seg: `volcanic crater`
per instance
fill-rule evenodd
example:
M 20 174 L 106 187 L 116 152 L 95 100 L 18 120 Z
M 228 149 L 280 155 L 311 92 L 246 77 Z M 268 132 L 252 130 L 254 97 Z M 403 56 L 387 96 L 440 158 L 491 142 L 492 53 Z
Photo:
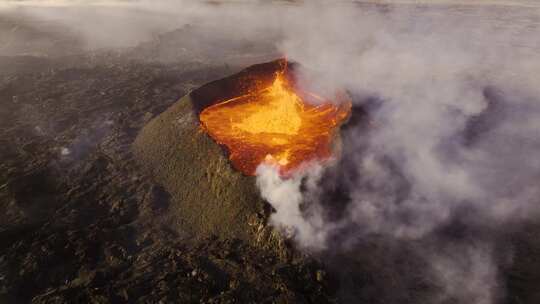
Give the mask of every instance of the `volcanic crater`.
M 260 197 L 253 177 L 259 164 L 265 163 L 275 165 L 284 178 L 311 161 L 323 162 L 332 156 L 340 125 L 348 119 L 351 111 L 351 101 L 345 93 L 338 93 L 333 100 L 300 90 L 296 85 L 294 74 L 297 65 L 282 59 L 273 61 L 251 66 L 231 76 L 211 82 L 193 91 L 182 98 L 169 109 L 149 122 L 141 131 L 134 143 L 134 149 L 139 160 L 172 195 L 172 205 L 177 211 L 177 218 L 170 218 L 179 231 L 199 236 L 210 235 L 229 237 L 251 238 L 249 223 L 252 213 L 266 214 L 270 212 L 269 207 Z

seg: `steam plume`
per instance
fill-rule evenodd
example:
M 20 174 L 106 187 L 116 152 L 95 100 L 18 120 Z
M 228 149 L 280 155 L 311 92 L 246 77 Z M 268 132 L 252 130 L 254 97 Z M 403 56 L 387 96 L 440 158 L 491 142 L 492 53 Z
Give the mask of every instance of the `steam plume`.
M 403 5 L 313 1 L 297 4 L 269 2 L 236 2 L 226 5 L 184 1 L 139 1 L 131 6 L 134 10 L 113 8 L 88 10 L 85 5 L 72 7 L 71 15 L 57 9 L 25 8 L 17 12 L 41 20 L 55 20 L 83 36 L 86 48 L 130 46 L 152 39 L 155 34 L 189 24 L 203 28 L 192 39 L 206 41 L 224 41 L 223 37 L 261 44 L 269 42 L 283 54 L 307 68 L 299 73 L 301 84 L 311 91 L 326 92 L 344 88 L 353 96 L 355 109 L 367 114 L 364 123 L 350 123 L 342 132 L 343 152 L 332 166 L 325 168 L 315 165 L 283 181 L 272 167 L 261 165 L 257 181 L 262 195 L 275 209 L 271 223 L 291 236 L 300 247 L 316 254 L 344 257 L 344 262 L 359 256 L 360 250 L 375 240 L 390 248 L 376 265 L 384 268 L 386 262 L 400 259 L 404 251 L 411 250 L 415 259 L 424 261 L 427 268 L 419 270 L 427 277 L 433 277 L 434 290 L 425 303 L 495 303 L 504 297 L 499 269 L 512 253 L 495 250 L 500 235 L 522 221 L 538 218 L 540 191 L 540 132 L 540 39 L 538 35 L 540 11 L 533 2 L 483 2 L 483 6 L 468 6 L 454 1 L 435 6 Z M 335 270 L 345 272 L 353 266 L 335 262 Z M 403 281 L 416 279 L 410 271 L 398 278 Z M 219 57 L 222 49 L 217 45 L 209 56 Z

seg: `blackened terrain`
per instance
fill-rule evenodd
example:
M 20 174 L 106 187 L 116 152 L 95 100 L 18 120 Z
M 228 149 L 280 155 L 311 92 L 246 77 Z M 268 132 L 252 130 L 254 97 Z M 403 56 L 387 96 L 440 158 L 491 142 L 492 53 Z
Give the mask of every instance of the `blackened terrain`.
M 286 242 L 279 242 L 275 249 L 232 238 L 208 237 L 195 241 L 178 232 L 165 220 L 171 218 L 170 194 L 140 168 L 132 154 L 132 143 L 144 125 L 193 89 L 236 72 L 244 67 L 279 57 L 270 46 L 249 41 L 231 41 L 225 37 L 219 41 L 205 41 L 197 26 L 187 26 L 158 36 L 130 48 L 89 50 L 79 36 L 59 25 L 16 16 L 0 16 L 0 303 L 324 303 L 328 302 L 375 303 L 429 303 L 430 294 L 439 290 L 422 272 L 425 267 L 407 247 L 429 246 L 429 240 L 423 244 L 406 244 L 373 238 L 348 251 L 330 251 L 318 262 L 297 252 Z M 501 290 L 505 290 L 504 303 L 540 303 L 540 224 L 532 222 L 513 227 L 501 236 L 501 252 L 513 252 L 512 256 L 501 256 Z M 331 216 L 340 217 L 348 198 L 345 189 L 337 187 L 329 194 L 335 198 Z M 467 140 L 473 142 L 476 135 L 490 126 L 493 116 L 489 113 L 471 122 L 473 131 Z M 258 238 L 273 237 L 265 221 L 268 214 L 257 214 L 253 223 Z M 462 238 L 471 232 L 470 227 L 461 228 L 458 223 L 444 232 L 449 240 Z M 364 109 L 357 109 L 348 126 L 363 123 Z M 358 178 L 342 170 L 343 178 Z M 337 236 L 332 241 L 338 249 L 341 239 Z M 498 93 L 487 90 L 486 95 Z
M 178 44 L 191 29 L 182 29 L 156 38 L 139 46 L 120 50 L 104 50 L 84 51 L 76 37 L 51 25 L 1 17 L 0 31 L 17 35 L 2 36 L 11 39 L 0 57 L 0 220 L 0 303 L 9 303 L 268 303 L 273 301 L 309 303 L 329 302 L 333 299 L 328 277 L 317 263 L 296 253 L 286 243 L 278 251 L 265 249 L 240 240 L 209 237 L 195 242 L 177 233 L 162 220 L 169 212 L 169 194 L 138 167 L 131 152 L 131 145 L 140 129 L 152 118 L 163 111 L 192 89 L 212 80 L 227 76 L 243 65 L 230 66 L 198 58 L 200 49 L 187 49 L 175 54 Z M 251 48 L 242 44 L 234 47 Z

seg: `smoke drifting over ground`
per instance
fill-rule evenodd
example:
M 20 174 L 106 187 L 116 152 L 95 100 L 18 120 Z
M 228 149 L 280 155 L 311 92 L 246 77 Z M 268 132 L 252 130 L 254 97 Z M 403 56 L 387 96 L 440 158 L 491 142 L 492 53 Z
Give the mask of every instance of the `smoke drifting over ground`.
M 499 248 L 501 235 L 523 221 L 538 218 L 540 167 L 540 37 L 540 9 L 515 6 L 434 6 L 307 3 L 263 3 L 202 4 L 194 2 L 142 2 L 125 9 L 121 6 L 92 8 L 78 6 L 52 9 L 20 8 L 16 12 L 41 20 L 53 20 L 71 28 L 82 37 L 86 48 L 129 46 L 152 38 L 154 34 L 189 24 L 202 27 L 203 41 L 249 40 L 255 43 L 270 43 L 282 54 L 308 68 L 299 74 L 302 85 L 313 91 L 329 92 L 343 87 L 353 96 L 354 115 L 342 133 L 342 153 L 328 169 L 314 165 L 298 176 L 282 181 L 273 168 L 260 166 L 258 182 L 262 195 L 276 209 L 271 223 L 292 236 L 303 249 L 332 259 L 334 268 L 349 273 L 360 261 L 355 260 L 356 252 L 374 249 L 369 244 L 377 243 L 382 254 L 372 261 L 372 271 L 396 262 L 398 258 L 421 265 L 402 268 L 397 279 L 405 281 L 427 280 L 434 292 L 422 301 L 428 303 L 496 303 L 505 297 L 500 269 L 512 262 L 512 250 Z M 385 296 L 388 302 L 417 301 L 408 297 L 410 284 L 393 288 L 396 297 Z M 64 16 L 64 10 L 87 13 L 73 18 Z M 343 299 L 354 301 L 354 294 L 344 290 Z M 212 55 L 220 56 L 220 45 L 216 44 Z
M 540 166 L 538 156 L 540 149 L 539 121 L 540 117 L 540 79 L 535 71 L 540 67 L 537 32 L 539 12 L 490 9 L 479 11 L 460 8 L 394 7 L 375 12 L 345 7 L 321 10 L 318 6 L 304 8 L 314 18 L 302 17 L 290 28 L 289 37 L 280 45 L 289 58 L 311 68 L 303 76 L 305 86 L 315 90 L 331 90 L 336 87 L 346 87 L 355 98 L 356 105 L 365 109 L 370 122 L 346 127 L 343 133 L 343 154 L 338 163 L 323 174 L 317 171 L 318 187 L 302 187 L 298 179 L 283 181 L 276 189 L 285 197 L 292 197 L 306 211 L 302 219 L 281 216 L 299 207 L 292 207 L 272 195 L 268 185 L 262 182 L 263 194 L 278 209 L 273 221 L 280 226 L 294 226 L 298 243 L 312 249 L 353 253 L 372 237 L 382 237 L 398 244 L 409 241 L 423 244 L 414 250 L 417 258 L 425 260 L 435 282 L 442 288 L 427 301 L 435 304 L 453 300 L 461 303 L 494 303 L 504 297 L 504 283 L 499 280 L 498 267 L 507 262 L 510 251 L 495 250 L 500 226 L 511 231 L 512 225 L 538 216 Z M 312 178 L 309 169 L 305 178 Z M 265 172 L 259 179 L 268 179 Z M 283 188 L 291 193 L 284 195 Z

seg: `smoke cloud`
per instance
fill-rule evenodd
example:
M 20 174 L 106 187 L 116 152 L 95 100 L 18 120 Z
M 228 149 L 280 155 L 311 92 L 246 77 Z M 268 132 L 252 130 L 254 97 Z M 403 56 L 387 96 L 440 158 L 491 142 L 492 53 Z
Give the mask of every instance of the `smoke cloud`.
M 305 7 L 308 14 L 319 18 L 300 18 L 280 46 L 290 58 L 310 67 L 305 85 L 312 89 L 347 88 L 355 97 L 356 105 L 366 107 L 373 125 L 349 128 L 344 131 L 344 158 L 355 178 L 343 177 L 342 182 L 347 183 L 352 204 L 347 206 L 350 220 L 367 223 L 370 230 L 389 233 L 397 237 L 420 238 L 451 218 L 453 211 L 463 206 L 481 210 L 481 215 L 489 220 L 504 221 L 538 215 L 534 208 L 537 202 L 536 182 L 540 172 L 536 155 L 540 146 L 540 137 L 537 133 L 540 104 L 538 97 L 540 80 L 535 72 L 540 65 L 540 56 L 533 51 L 540 41 L 529 27 L 538 27 L 538 21 L 517 26 L 507 24 L 497 16 L 497 8 L 480 14 L 452 7 L 443 10 L 421 7 L 395 8 L 383 13 L 337 6 L 323 10 L 317 5 Z M 387 220 L 402 218 L 403 212 L 417 218 L 406 224 Z M 538 17 L 539 11 L 531 11 L 528 21 Z M 516 17 L 523 18 L 524 12 L 517 10 Z M 374 98 L 378 101 L 376 107 L 368 102 Z M 349 29 L 358 29 L 353 35 Z M 312 75 L 314 69 L 321 73 Z
M 155 34 L 194 24 L 199 30 L 187 40 L 201 41 L 195 48 L 216 41 L 208 57 L 219 57 L 227 41 L 246 41 L 271 48 L 270 54 L 281 54 L 307 68 L 299 71 L 300 84 L 309 90 L 323 93 L 345 88 L 353 98 L 353 118 L 341 131 L 342 152 L 330 166 L 311 164 L 291 178 L 281 179 L 275 168 L 265 165 L 259 167 L 257 180 L 262 196 L 275 208 L 270 223 L 291 238 L 304 250 L 335 259 L 330 262 L 337 271 L 348 272 L 366 255 L 379 255 L 369 251 L 373 242 L 385 248 L 384 253 L 361 265 L 374 265 L 372 271 L 412 261 L 426 266 L 398 273 L 398 281 L 419 281 L 415 271 L 428 281 L 432 292 L 422 300 L 407 298 L 412 303 L 498 303 L 505 295 L 500 271 L 511 259 L 511 250 L 498 250 L 500 236 L 522 221 L 539 218 L 540 178 L 540 35 L 540 9 L 532 2 L 484 2 L 479 6 L 449 1 L 440 5 L 371 4 L 367 3 L 314 1 L 297 3 L 241 1 L 226 4 L 185 1 L 139 1 L 128 4 L 124 2 L 98 6 L 93 1 L 61 8 L 25 6 L 7 6 L 3 10 L 39 20 L 52 20 L 67 27 L 82 38 L 84 49 L 130 47 L 155 38 Z M 379 295 L 391 303 L 405 303 L 404 298 Z M 354 297 L 344 291 L 342 299 L 354 302 Z M 249 57 L 243 64 L 255 64 L 258 57 Z M 374 299 L 361 293 L 361 299 Z M 404 294 L 412 292 L 403 286 Z M 392 292 L 400 294 L 397 286 Z
M 321 173 L 317 168 L 317 187 L 303 187 L 298 178 L 267 184 L 268 168 L 262 169 L 258 179 L 263 195 L 276 209 L 271 222 L 278 227 L 287 227 L 299 245 L 311 251 L 339 251 L 357 255 L 362 243 L 374 237 L 381 237 L 398 242 L 417 242 L 425 245 L 414 249 L 416 258 L 424 259 L 438 289 L 428 303 L 498 303 L 504 296 L 499 268 L 505 263 L 500 256 L 511 252 L 494 250 L 500 226 L 510 230 L 513 224 L 538 217 L 539 190 L 537 184 L 540 174 L 537 157 L 540 147 L 538 123 L 540 116 L 540 80 L 534 71 L 539 68 L 538 39 L 530 27 L 538 28 L 539 11 L 511 11 L 507 22 L 497 6 L 482 12 L 451 6 L 443 8 L 421 7 L 392 7 L 385 11 L 358 9 L 345 4 L 323 9 L 317 5 L 306 5 L 302 13 L 318 18 L 295 18 L 279 48 L 290 58 L 310 68 L 300 72 L 302 83 L 309 90 L 323 92 L 345 87 L 353 95 L 356 107 L 366 109 L 371 123 L 347 127 L 343 132 L 343 153 L 338 164 Z M 287 192 L 283 199 L 272 194 L 286 185 Z M 509 24 L 509 20 L 530 20 L 524 25 Z M 311 173 L 308 168 L 303 178 L 310 179 Z M 294 218 L 283 217 L 284 213 L 294 214 Z M 462 229 L 460 237 L 452 235 Z

